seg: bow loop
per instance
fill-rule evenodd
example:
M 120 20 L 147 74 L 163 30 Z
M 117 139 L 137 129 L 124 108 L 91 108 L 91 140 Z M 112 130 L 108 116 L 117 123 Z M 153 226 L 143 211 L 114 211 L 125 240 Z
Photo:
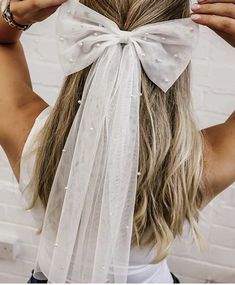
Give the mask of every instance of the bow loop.
M 134 43 L 138 56 L 147 75 L 150 79 L 153 82 L 165 92 L 172 86 L 187 67 L 192 57 L 193 48 L 195 48 L 198 37 L 198 25 L 194 24 L 189 17 L 185 19 L 181 19 L 158 23 L 157 25 L 153 24 L 136 29 L 134 35 L 137 39 Z

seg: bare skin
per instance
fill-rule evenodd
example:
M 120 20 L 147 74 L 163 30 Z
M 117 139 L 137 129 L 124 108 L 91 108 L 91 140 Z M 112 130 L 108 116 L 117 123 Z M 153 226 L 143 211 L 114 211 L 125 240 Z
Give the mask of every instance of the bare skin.
M 199 4 L 195 4 L 192 8 L 193 12 L 191 18 L 197 23 L 208 27 L 214 31 L 232 46 L 235 47 L 235 0 L 224 0 L 220 1 L 214 0 L 198 0 Z
M 48 106 L 33 90 L 28 68 L 21 43 L 19 41 L 21 32 L 8 26 L 0 16 L 0 84 L 1 88 L 0 93 L 0 144 L 6 153 L 16 177 L 19 181 L 20 169 L 20 159 L 25 142 L 37 116 Z M 216 196 L 224 190 L 235 181 L 235 116 L 235 111 L 227 121 L 216 126 L 203 130 L 204 137 L 207 143 L 204 155 L 205 165 L 204 174 L 204 178 L 207 188 L 207 194 L 204 202 L 204 206 Z M 206 4 L 202 4 L 203 8 L 198 8 L 197 13 L 201 12 L 202 18 L 194 20 L 200 24 L 207 25 L 213 29 L 231 45 L 235 47 L 235 12 L 232 8 L 233 13 L 228 14 L 224 13 L 234 6 L 235 0 L 224 3 L 217 3 L 217 1 L 205 1 L 211 5 Z M 22 1 L 14 0 L 11 5 L 11 10 L 14 16 L 14 20 L 20 24 L 30 24 L 44 20 L 56 11 L 56 9 L 66 0 L 26 0 Z M 229 22 L 232 26 L 228 27 Z
M 33 90 L 30 75 L 22 46 L 19 40 L 22 32 L 9 26 L 0 15 L 0 84 L 1 88 L 0 97 L 0 144 L 5 151 L 18 182 L 19 181 L 20 169 L 20 159 L 23 147 L 36 118 L 48 106 Z M 31 24 L 42 21 L 54 13 L 57 9 L 66 0 L 46 0 L 42 1 L 28 0 L 23 1 L 11 0 L 11 11 L 13 15 L 13 19 L 20 24 Z

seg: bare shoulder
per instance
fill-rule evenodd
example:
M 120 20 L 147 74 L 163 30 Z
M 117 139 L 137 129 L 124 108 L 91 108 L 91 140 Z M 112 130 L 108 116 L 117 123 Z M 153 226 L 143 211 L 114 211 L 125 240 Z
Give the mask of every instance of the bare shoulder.
M 222 124 L 210 127 L 206 129 L 202 130 L 205 140 L 204 167 L 204 179 L 208 193 L 208 199 L 209 201 L 226 189 L 235 182 L 235 111 L 227 121 Z

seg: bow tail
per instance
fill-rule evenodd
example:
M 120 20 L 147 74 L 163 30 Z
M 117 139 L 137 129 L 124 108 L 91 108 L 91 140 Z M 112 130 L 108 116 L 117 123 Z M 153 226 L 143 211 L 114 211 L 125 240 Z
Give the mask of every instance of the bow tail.
M 108 142 L 107 147 L 107 158 L 106 171 L 104 179 L 101 207 L 97 207 L 98 212 L 94 215 L 100 215 L 97 235 L 93 269 L 91 282 L 105 282 L 104 276 L 112 283 L 125 283 L 127 279 L 132 232 L 134 207 L 135 203 L 139 157 L 139 107 L 141 90 L 140 85 L 141 68 L 133 46 L 129 45 L 124 47 L 122 58 L 120 63 L 119 74 L 115 90 L 112 96 L 106 121 Z
M 65 151 L 61 158 L 52 187 L 45 218 L 38 254 L 38 262 L 43 272 L 48 276 L 49 282 L 62 283 L 67 281 L 82 282 L 105 282 L 107 277 L 114 276 L 114 282 L 126 282 L 132 230 L 134 205 L 136 193 L 139 152 L 139 122 L 140 80 L 136 81 L 136 77 L 140 79 L 140 64 L 135 53 L 134 47 L 130 45 L 122 50 L 121 46 L 115 46 L 107 50 L 91 68 L 84 91 L 82 104 L 75 119 L 65 146 Z M 50 264 L 43 263 L 47 256 L 51 259 Z

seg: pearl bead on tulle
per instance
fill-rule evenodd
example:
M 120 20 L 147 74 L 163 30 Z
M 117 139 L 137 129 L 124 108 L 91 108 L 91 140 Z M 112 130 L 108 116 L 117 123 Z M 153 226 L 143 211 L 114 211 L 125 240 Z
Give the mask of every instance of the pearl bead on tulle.
M 143 38 L 146 42 L 148 39 L 149 33 L 145 33 Z

